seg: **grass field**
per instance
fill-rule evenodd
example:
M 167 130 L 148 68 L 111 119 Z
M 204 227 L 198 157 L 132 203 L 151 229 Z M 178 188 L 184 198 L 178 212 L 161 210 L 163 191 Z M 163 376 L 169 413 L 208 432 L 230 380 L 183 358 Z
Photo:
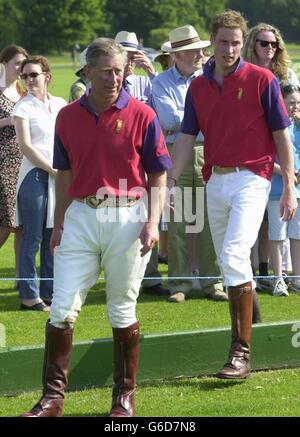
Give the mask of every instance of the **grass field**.
M 300 369 L 291 369 L 268 372 L 254 372 L 248 381 L 240 383 L 218 380 L 214 378 L 187 378 L 143 384 L 139 387 L 136 400 L 137 416 L 164 417 L 214 417 L 225 416 L 229 417 L 280 416 L 300 416 L 299 405 L 300 397 L 299 393 Z M 228 306 L 226 302 L 219 303 L 197 298 L 191 299 L 182 304 L 168 304 L 163 297 L 152 297 L 141 294 L 138 304 L 138 316 L 140 320 L 143 334 L 174 332 L 229 326 Z M 48 316 L 44 313 L 26 312 L 19 311 L 20 304 L 17 292 L 12 290 L 13 282 L 0 282 L 0 322 L 6 326 L 7 347 L 37 344 L 44 344 L 44 325 Z M 74 341 L 85 340 L 112 336 L 106 313 L 104 285 L 100 280 L 89 294 L 85 305 L 76 323 Z M 111 388 L 104 387 L 68 393 L 66 397 L 65 416 L 106 416 L 110 406 Z M 291 294 L 288 299 L 277 299 L 267 294 L 260 294 L 261 305 L 264 321 L 293 320 L 299 319 L 300 295 Z M 39 391 L 15 396 L 0 396 L 0 416 L 16 416 L 25 411 L 39 398 Z M 12 257 L 12 237 L 1 251 L 1 260 L 8 266 L 0 269 L 1 277 L 14 277 Z M 167 274 L 164 267 L 162 273 Z
M 158 382 L 141 386 L 137 395 L 137 416 L 177 417 L 190 416 L 300 416 L 299 395 L 300 369 L 254 373 L 247 383 L 239 383 L 219 381 L 214 378 L 197 378 Z M 152 297 L 141 294 L 138 304 L 138 316 L 141 322 L 143 334 L 174 332 L 229 326 L 228 305 L 197 298 L 197 296 L 179 305 L 167 303 L 163 297 Z M 13 281 L 0 281 L 0 323 L 4 324 L 6 331 L 6 347 L 44 343 L 44 325 L 48 315 L 37 312 L 20 312 L 18 293 L 13 289 Z M 104 285 L 100 280 L 91 291 L 76 324 L 74 341 L 112 336 L 106 312 Z M 110 388 L 98 388 L 80 392 L 68 393 L 66 401 L 65 416 L 106 416 L 110 403 Z M 268 294 L 260 294 L 261 305 L 264 322 L 269 322 L 299 319 L 300 307 L 300 295 L 293 294 L 287 299 L 276 299 Z M 70 85 L 76 78 L 69 57 L 49 58 L 53 73 L 53 80 L 50 91 L 55 95 L 68 99 Z M 15 416 L 26 410 L 36 401 L 39 394 L 35 392 L 13 397 L 0 397 L 0 416 Z M 0 278 L 14 277 L 13 240 L 11 236 L 0 252 Z M 300 61 L 299 48 L 290 47 L 295 62 Z M 166 269 L 162 267 L 162 274 L 167 275 Z
M 155 383 L 140 385 L 136 395 L 136 416 L 141 417 L 288 417 L 299 417 L 299 400 L 300 370 L 285 370 L 253 373 L 250 379 L 245 382 L 222 381 L 215 378 L 202 378 L 178 379 L 170 381 L 160 381 Z M 98 416 L 103 417 L 107 416 L 111 403 L 111 389 L 106 387 L 66 393 L 64 416 L 82 416 L 87 417 Z M 32 392 L 13 397 L 0 397 L 0 416 L 17 416 L 31 408 L 40 396 L 40 392 Z

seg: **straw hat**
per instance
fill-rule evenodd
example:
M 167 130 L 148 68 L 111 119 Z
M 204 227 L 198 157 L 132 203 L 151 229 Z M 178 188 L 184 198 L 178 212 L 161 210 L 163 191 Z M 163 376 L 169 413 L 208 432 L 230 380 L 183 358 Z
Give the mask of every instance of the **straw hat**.
M 201 40 L 197 32 L 193 26 L 189 25 L 183 26 L 170 31 L 169 36 L 170 41 L 165 42 L 161 47 L 163 51 L 173 52 L 184 51 L 182 50 L 201 49 L 207 47 L 211 45 L 210 41 Z
M 160 53 L 154 58 L 154 62 L 159 62 L 164 58 L 166 58 L 170 56 L 170 53 L 166 52 L 162 52 Z
M 80 66 L 78 70 L 74 73 L 79 77 L 82 70 L 87 64 L 86 58 L 87 48 L 80 53 L 79 58 Z
M 168 53 L 169 55 L 169 47 L 170 49 L 169 45 L 169 41 L 164 42 L 161 46 L 161 51 L 164 53 Z
M 126 50 L 130 52 L 134 52 L 138 50 L 139 45 L 136 34 L 133 32 L 121 31 L 120 30 L 115 37 L 115 42 L 116 42 L 122 45 Z

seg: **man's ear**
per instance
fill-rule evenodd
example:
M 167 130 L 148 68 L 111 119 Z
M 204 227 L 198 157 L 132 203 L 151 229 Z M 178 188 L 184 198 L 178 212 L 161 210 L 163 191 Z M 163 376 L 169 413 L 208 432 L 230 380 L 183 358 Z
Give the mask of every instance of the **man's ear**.
M 85 75 L 88 80 L 91 80 L 93 66 L 92 68 L 90 65 L 86 65 L 83 70 Z

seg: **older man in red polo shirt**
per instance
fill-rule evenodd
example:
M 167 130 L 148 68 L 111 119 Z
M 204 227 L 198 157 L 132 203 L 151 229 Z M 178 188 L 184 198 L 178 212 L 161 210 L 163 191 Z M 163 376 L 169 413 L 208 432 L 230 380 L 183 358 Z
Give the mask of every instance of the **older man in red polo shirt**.
M 46 327 L 46 338 L 43 398 L 24 416 L 58 416 L 62 415 L 63 401 L 71 353 L 73 325 L 84 302 L 88 290 L 96 281 L 102 268 L 105 272 L 108 313 L 113 332 L 114 346 L 114 382 L 111 417 L 129 417 L 134 415 L 134 397 L 139 350 L 139 323 L 136 318 L 136 303 L 139 290 L 151 249 L 158 240 L 158 227 L 163 199 L 162 190 L 166 183 L 166 170 L 172 166 L 156 115 L 150 107 L 129 96 L 122 88 L 124 68 L 127 58 L 125 49 L 119 44 L 108 38 L 99 38 L 88 46 L 86 74 L 91 83 L 91 92 L 66 107 L 58 116 L 56 127 L 54 159 L 54 168 L 58 169 L 56 188 L 57 199 L 52 240 L 54 252 L 54 293 L 49 322 Z

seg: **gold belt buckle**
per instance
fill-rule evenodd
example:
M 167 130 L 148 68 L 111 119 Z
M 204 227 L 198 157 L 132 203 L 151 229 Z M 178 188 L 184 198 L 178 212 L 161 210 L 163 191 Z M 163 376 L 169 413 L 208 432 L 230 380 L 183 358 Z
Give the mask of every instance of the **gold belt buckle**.
M 102 199 L 96 199 L 98 198 L 94 195 L 90 195 L 85 197 L 85 203 L 90 207 L 95 209 L 98 208 L 103 201 Z
M 133 198 L 120 197 L 109 197 L 105 199 L 102 199 L 98 198 L 94 195 L 90 195 L 85 197 L 85 203 L 90 207 L 96 209 L 102 206 L 105 207 L 128 207 L 132 206 L 136 203 L 137 199 Z

